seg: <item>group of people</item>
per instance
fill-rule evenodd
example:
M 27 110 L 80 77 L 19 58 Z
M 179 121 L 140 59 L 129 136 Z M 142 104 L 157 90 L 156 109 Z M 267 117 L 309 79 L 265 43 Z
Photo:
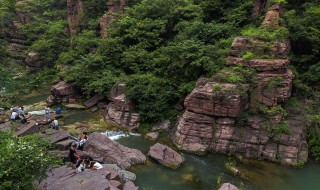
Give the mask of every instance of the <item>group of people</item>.
M 69 158 L 72 164 L 72 168 L 77 170 L 79 172 L 85 171 L 87 169 L 95 170 L 96 169 L 100 169 L 104 167 L 99 163 L 92 160 L 92 158 L 81 159 L 81 158 L 77 153 L 78 150 L 83 150 L 84 145 L 88 139 L 87 133 L 85 132 L 83 132 L 81 136 L 80 138 L 79 136 L 77 143 L 73 144 L 72 145 L 69 151 Z
M 11 107 L 10 110 L 11 114 L 10 119 L 13 121 L 20 120 L 21 123 L 24 124 L 29 122 L 29 116 L 28 112 L 25 111 L 23 106 L 19 106 L 21 107 Z

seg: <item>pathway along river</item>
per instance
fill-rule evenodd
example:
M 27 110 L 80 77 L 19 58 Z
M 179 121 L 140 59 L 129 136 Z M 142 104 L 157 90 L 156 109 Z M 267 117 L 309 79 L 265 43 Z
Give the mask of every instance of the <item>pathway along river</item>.
M 247 161 L 245 164 L 237 160 L 237 167 L 247 179 L 242 179 L 238 176 L 234 176 L 227 173 L 224 166 L 228 160 L 228 156 L 216 154 L 210 154 L 203 156 L 182 153 L 186 160 L 183 166 L 175 170 L 168 169 L 157 163 L 149 159 L 146 165 L 136 166 L 131 169 L 137 176 L 136 184 L 143 190 L 213 190 L 220 175 L 221 182 L 230 182 L 238 186 L 243 182 L 245 190 L 320 190 L 320 163 L 315 163 L 311 161 L 302 168 L 295 168 L 283 166 L 268 162 L 260 161 Z M 130 135 L 125 137 L 120 138 L 116 141 L 125 146 L 138 149 L 146 154 L 154 142 L 148 141 L 139 136 Z M 85 111 L 70 111 L 64 110 L 67 116 L 64 121 L 65 126 L 81 121 L 85 121 L 98 117 L 89 110 Z M 33 94 L 24 97 L 20 103 L 27 105 L 33 104 L 45 100 L 48 94 L 31 93 Z M 114 133 L 118 135 L 120 133 Z

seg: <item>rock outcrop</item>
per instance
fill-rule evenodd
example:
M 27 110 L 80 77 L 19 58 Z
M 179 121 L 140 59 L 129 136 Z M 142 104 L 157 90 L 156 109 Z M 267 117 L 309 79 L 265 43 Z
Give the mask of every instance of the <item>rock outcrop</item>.
M 69 98 L 73 98 L 78 97 L 78 92 L 74 85 L 69 84 L 64 81 L 61 81 L 55 85 L 51 87 L 51 95 L 48 97 L 47 102 L 49 106 L 55 105 L 64 102 L 68 101 Z
M 257 18 L 263 10 L 267 7 L 268 7 L 269 1 L 270 0 L 254 0 L 254 6 L 252 16 L 253 18 Z
M 126 98 L 124 90 L 125 86 L 125 84 L 124 83 L 120 83 L 113 86 L 108 96 L 108 98 L 111 102 L 107 107 L 104 112 L 106 121 L 112 124 L 121 126 L 130 129 L 135 129 L 139 127 L 140 117 L 141 116 L 137 113 L 133 113 L 134 108 L 134 104 L 129 100 Z
M 168 146 L 158 143 L 150 147 L 148 154 L 149 156 L 157 161 L 161 164 L 167 167 L 175 169 L 181 166 L 181 165 L 184 161 L 184 158 L 178 153 L 169 147 Z
M 84 13 L 84 8 L 83 4 L 81 0 L 67 0 L 68 15 L 67 19 L 69 27 L 69 31 L 71 36 L 75 36 L 76 35 L 80 32 L 81 18 Z
M 100 33 L 101 37 L 107 37 L 107 27 L 111 21 L 114 17 L 114 13 L 119 13 L 124 12 L 124 11 L 126 4 L 126 0 L 121 0 L 117 2 L 118 1 L 113 0 L 109 0 L 107 3 L 108 8 L 108 12 L 104 15 L 101 17 L 100 22 Z
M 97 170 L 92 170 L 94 171 L 89 170 L 78 173 L 74 170 L 69 167 L 61 166 L 61 167 L 46 171 L 47 178 L 38 185 L 39 189 L 46 190 L 69 189 L 88 190 L 86 189 L 95 190 L 118 190 L 122 189 L 121 184 L 120 178 L 117 172 L 110 167 L 105 167 L 101 169 Z M 130 183 L 134 188 L 138 189 L 133 182 L 127 182 L 123 185 L 126 186 L 126 183 Z
M 268 160 L 285 164 L 294 164 L 300 162 L 306 162 L 308 155 L 305 130 L 305 118 L 295 112 L 285 112 L 281 105 L 291 96 L 291 92 L 293 76 L 292 72 L 288 69 L 289 61 L 287 58 L 290 51 L 290 45 L 288 40 L 268 42 L 258 37 L 236 37 L 232 45 L 230 55 L 227 60 L 227 65 L 230 69 L 219 73 L 208 79 L 202 78 L 199 79 L 195 88 L 186 98 L 184 103 L 186 110 L 183 115 L 179 118 L 176 130 L 173 135 L 172 140 L 180 149 L 192 152 L 201 153 L 208 151 L 212 151 L 226 154 L 239 155 L 249 158 L 263 158 Z M 267 15 L 263 25 L 267 27 L 279 27 L 280 6 L 277 3 Z M 240 82 L 232 83 L 226 79 L 237 69 L 252 73 L 252 76 L 239 76 L 237 72 L 233 75 L 245 78 L 252 77 L 250 80 L 245 80 L 246 84 Z M 243 59 L 243 55 L 249 51 L 262 58 Z
M 146 156 L 138 150 L 125 147 L 118 143 L 111 140 L 107 137 L 102 134 L 98 133 L 93 133 L 89 136 L 88 140 L 85 145 L 84 150 L 87 151 L 97 154 L 103 157 L 103 163 L 117 164 L 120 168 L 125 169 L 129 168 L 133 165 L 140 164 L 144 164 L 146 161 Z

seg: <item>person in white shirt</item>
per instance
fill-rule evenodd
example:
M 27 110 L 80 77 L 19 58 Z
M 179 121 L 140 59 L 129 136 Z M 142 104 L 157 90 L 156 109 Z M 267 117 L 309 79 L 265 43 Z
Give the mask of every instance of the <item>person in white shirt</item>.
M 20 118 L 19 117 L 19 116 L 17 112 L 16 111 L 12 111 L 10 119 L 14 121 Z
M 51 124 L 50 127 L 52 127 L 54 129 L 58 129 L 58 120 L 56 119 L 54 119 Z
M 103 167 L 100 163 L 93 161 L 91 161 L 90 164 L 90 169 L 92 170 L 96 170 L 104 168 Z
M 45 116 L 45 120 L 43 121 L 50 121 L 50 109 L 48 106 L 46 109 L 45 107 L 44 113 L 45 111 L 45 115 L 43 116 Z

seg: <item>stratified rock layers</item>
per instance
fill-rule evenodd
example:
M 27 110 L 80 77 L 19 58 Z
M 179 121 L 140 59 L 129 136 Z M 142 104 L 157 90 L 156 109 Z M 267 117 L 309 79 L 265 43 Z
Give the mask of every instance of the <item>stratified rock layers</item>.
M 176 130 L 172 138 L 174 142 L 180 149 L 191 152 L 202 153 L 209 151 L 227 154 L 240 155 L 249 158 L 261 158 L 285 164 L 295 164 L 299 162 L 306 162 L 308 155 L 308 147 L 306 141 L 306 135 L 304 129 L 305 124 L 304 119 L 297 111 L 293 112 L 288 111 L 288 116 L 275 114 L 265 119 L 263 114 L 256 111 L 258 106 L 263 106 L 269 109 L 277 108 L 291 96 L 293 74 L 288 68 L 289 62 L 287 58 L 290 51 L 290 45 L 288 40 L 277 41 L 273 42 L 266 42 L 258 38 L 254 38 L 236 37 L 232 45 L 230 55 L 227 60 L 227 66 L 232 67 L 240 66 L 246 69 L 251 69 L 255 71 L 250 84 L 240 84 L 222 83 L 214 79 L 199 79 L 195 88 L 186 98 L 184 103 L 186 110 L 183 115 L 179 118 Z M 280 7 L 277 3 L 267 14 L 263 26 L 268 25 L 276 28 L 278 25 Z M 243 59 L 242 56 L 248 51 L 259 54 L 263 53 L 270 59 Z M 285 132 L 274 132 L 276 127 L 280 127 L 284 122 L 287 126 L 289 131 Z M 248 113 L 249 109 L 255 113 Z

